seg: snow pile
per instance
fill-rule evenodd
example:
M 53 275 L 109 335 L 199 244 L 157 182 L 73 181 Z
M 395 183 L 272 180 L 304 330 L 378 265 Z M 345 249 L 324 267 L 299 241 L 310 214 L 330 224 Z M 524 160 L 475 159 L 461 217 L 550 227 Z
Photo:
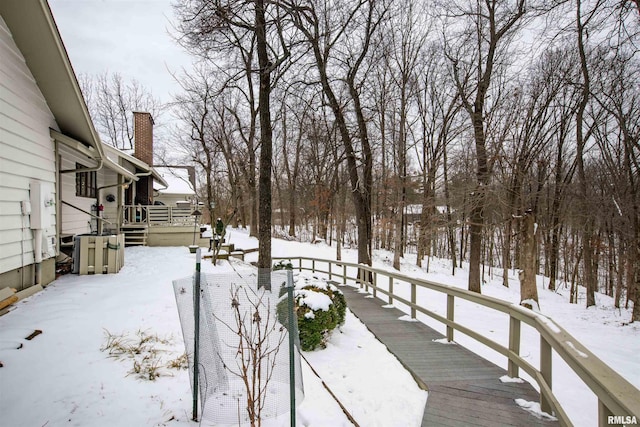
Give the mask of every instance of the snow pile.
M 525 381 L 520 378 L 516 378 L 510 377 L 507 375 L 505 375 L 499 378 L 502 383 L 525 383 L 523 382 Z
M 527 401 L 523 399 L 515 399 L 516 404 L 517 404 L 523 409 L 540 419 L 544 419 L 554 421 L 558 419 L 541 410 L 540 403 L 536 402 Z
M 295 291 L 295 295 L 298 299 L 298 304 L 306 306 L 312 310 L 317 310 L 328 311 L 332 302 L 329 296 L 323 293 L 317 292 L 310 289 L 301 289 Z

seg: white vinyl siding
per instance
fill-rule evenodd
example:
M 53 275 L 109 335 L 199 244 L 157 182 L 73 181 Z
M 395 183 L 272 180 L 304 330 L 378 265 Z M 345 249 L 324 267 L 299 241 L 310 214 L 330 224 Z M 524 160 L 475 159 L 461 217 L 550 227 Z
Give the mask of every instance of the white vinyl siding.
M 67 235 L 84 234 L 92 232 L 91 225 L 92 223 L 91 216 L 81 211 L 95 213 L 91 207 L 96 204 L 96 199 L 76 196 L 76 172 L 60 173 L 60 192 L 61 200 L 75 207 L 72 207 L 63 203 L 61 207 L 61 235 Z M 59 144 L 59 153 L 61 157 L 60 170 L 75 170 L 77 163 L 90 168 L 96 166 L 96 161 L 85 156 L 69 148 L 63 144 Z M 98 183 L 100 183 L 100 177 L 101 171 L 98 171 Z
M 56 181 L 56 170 L 54 145 L 50 137 L 49 128 L 58 129 L 57 124 L 21 53 L 15 44 L 4 21 L 0 16 L 0 274 L 33 263 L 33 239 L 28 216 L 22 215 L 21 202 L 29 199 L 29 186 L 32 179 L 52 183 Z M 55 217 L 52 226 L 44 231 L 45 236 L 56 236 Z

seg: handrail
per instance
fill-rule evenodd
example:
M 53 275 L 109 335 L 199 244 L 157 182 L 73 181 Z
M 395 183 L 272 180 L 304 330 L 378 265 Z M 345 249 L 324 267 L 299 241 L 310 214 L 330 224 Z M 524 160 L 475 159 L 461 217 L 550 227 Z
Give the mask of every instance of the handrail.
M 100 216 L 87 211 L 74 205 L 63 200 L 61 200 L 61 203 L 79 211 L 91 217 L 102 221 L 108 224 L 113 225 L 113 223 L 107 220 Z
M 552 350 L 557 353 L 598 398 L 598 425 L 602 427 L 611 425 L 611 421 L 633 419 L 640 420 L 640 391 L 591 352 L 559 325 L 546 316 L 512 303 L 452 286 L 379 269 L 367 265 L 348 262 L 299 256 L 295 257 L 273 257 L 274 261 L 281 260 L 298 261 L 297 269 L 327 274 L 332 281 L 334 275 L 342 279 L 342 283 L 354 282 L 366 290 L 371 287 L 375 297 L 378 291 L 387 296 L 390 304 L 396 300 L 410 307 L 412 319 L 420 312 L 446 325 L 447 341 L 453 341 L 454 331 L 459 331 L 506 357 L 508 364 L 507 370 L 510 377 L 519 377 L 519 368 L 531 376 L 537 383 L 540 389 L 540 402 L 542 411 L 555 415 L 563 427 L 573 425 L 552 391 Z M 454 312 L 455 298 L 460 298 L 509 315 L 509 343 L 506 347 L 455 321 Z M 530 326 L 540 335 L 540 369 L 536 368 L 520 356 L 520 330 L 522 322 Z M 417 287 L 428 289 L 447 295 L 447 313 L 445 317 L 417 304 Z M 411 301 L 394 294 L 393 289 L 395 280 L 408 283 L 411 287 Z M 389 285 L 387 290 L 378 286 L 378 276 L 387 276 Z M 357 276 L 348 276 L 348 268 L 356 269 Z M 317 263 L 328 265 L 326 270 L 318 269 Z M 342 272 L 334 270 L 332 266 L 340 267 Z M 311 267 L 303 266 L 303 262 L 311 263 Z
M 191 207 L 181 207 L 161 205 L 125 205 L 124 208 L 126 222 L 130 224 L 137 224 L 151 226 L 162 226 L 167 225 L 176 226 L 193 226 L 195 223 L 195 217 L 193 216 Z

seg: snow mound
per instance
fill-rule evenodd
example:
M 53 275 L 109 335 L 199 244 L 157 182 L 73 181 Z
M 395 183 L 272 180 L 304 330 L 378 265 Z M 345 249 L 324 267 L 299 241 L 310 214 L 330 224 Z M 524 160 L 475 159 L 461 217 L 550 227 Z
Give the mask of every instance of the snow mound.
M 523 399 L 515 399 L 515 401 L 520 407 L 533 415 L 538 418 L 553 421 L 557 421 L 557 418 L 547 413 L 542 411 L 539 403 L 535 402 L 527 401 Z

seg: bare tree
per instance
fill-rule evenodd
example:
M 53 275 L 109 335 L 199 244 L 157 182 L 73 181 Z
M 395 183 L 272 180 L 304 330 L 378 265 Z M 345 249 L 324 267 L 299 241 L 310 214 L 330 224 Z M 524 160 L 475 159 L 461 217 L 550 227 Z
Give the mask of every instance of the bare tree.
M 160 124 L 159 118 L 164 111 L 161 101 L 153 96 L 150 90 L 134 79 L 126 81 L 120 73 L 105 73 L 93 77 L 86 75 L 80 76 L 83 93 L 87 101 L 90 113 L 103 142 L 120 149 L 129 150 L 133 149 L 134 135 L 133 130 L 133 111 L 139 111 L 149 112 L 153 116 L 156 123 Z
M 293 85 L 278 94 L 280 104 L 278 125 L 279 125 L 277 140 L 281 141 L 277 146 L 281 154 L 275 157 L 281 160 L 273 165 L 276 172 L 275 179 L 279 184 L 281 170 L 286 178 L 286 189 L 280 190 L 286 193 L 286 202 L 281 196 L 281 213 L 286 204 L 288 215 L 288 235 L 292 237 L 296 236 L 297 212 L 298 206 L 297 202 L 301 178 L 301 173 L 303 169 L 302 158 L 305 141 L 309 139 L 308 135 L 309 123 L 312 116 L 313 101 L 305 99 L 306 94 L 303 88 Z M 282 224 L 286 222 L 283 217 Z
M 199 165 L 203 172 L 205 185 L 204 191 L 205 195 L 206 208 L 209 212 L 209 218 L 213 221 L 214 214 L 213 207 L 217 203 L 214 194 L 215 183 L 214 174 L 219 160 L 219 152 L 214 141 L 214 135 L 215 129 L 213 105 L 216 92 L 214 85 L 209 77 L 210 73 L 206 67 L 202 66 L 194 69 L 193 74 L 186 73 L 179 81 L 184 92 L 176 96 L 175 104 L 176 114 L 190 131 L 187 140 L 183 143 L 191 161 Z
M 405 231 L 405 209 L 408 203 L 410 159 L 409 153 L 414 143 L 411 137 L 411 124 L 416 120 L 412 118 L 412 101 L 415 101 L 415 94 L 418 90 L 420 80 L 418 76 L 422 66 L 423 47 L 426 42 L 428 34 L 428 24 L 425 20 L 426 14 L 420 8 L 419 3 L 410 0 L 396 4 L 398 9 L 384 27 L 381 37 L 389 43 L 384 62 L 389 71 L 390 80 L 397 90 L 397 101 L 391 104 L 391 112 L 394 116 L 392 123 L 397 123 L 393 139 L 395 151 L 395 159 L 396 173 L 398 185 L 395 194 L 395 210 L 394 256 L 393 265 L 394 269 L 400 269 L 400 258 L 404 256 L 406 240 Z
M 455 87 L 441 55 L 441 45 L 435 42 L 429 48 L 425 56 L 427 63 L 422 78 L 423 82 L 420 93 L 416 94 L 420 125 L 420 143 L 416 148 L 418 152 L 418 163 L 422 177 L 422 206 L 417 253 L 417 265 L 422 266 L 423 257 L 431 254 L 431 248 L 435 235 L 435 230 L 438 225 L 436 209 L 436 195 L 438 172 L 443 167 L 443 183 L 446 201 L 449 201 L 447 171 L 448 165 L 444 164 L 447 147 L 463 130 L 459 117 L 461 106 L 459 102 Z M 455 241 L 452 228 L 453 224 L 450 207 L 447 202 L 448 246 L 455 266 Z
M 327 102 L 334 116 L 346 156 L 347 167 L 356 215 L 358 234 L 358 262 L 371 265 L 372 223 L 371 219 L 372 199 L 372 177 L 373 155 L 369 137 L 368 122 L 362 98 L 365 69 L 370 65 L 367 61 L 370 57 L 373 50 L 372 41 L 387 11 L 388 5 L 384 0 L 359 0 L 355 2 L 339 1 L 335 3 L 324 3 L 313 0 L 307 0 L 299 2 L 285 2 L 295 26 L 303 36 L 312 56 L 312 62 L 316 69 L 319 82 Z M 355 124 L 351 124 L 351 117 L 355 118 Z M 341 101 L 340 94 L 346 98 Z
M 584 12 L 582 0 L 576 0 L 576 18 L 575 22 L 576 30 L 577 48 L 580 60 L 581 82 L 581 91 L 576 113 L 576 148 L 577 172 L 580 196 L 583 203 L 588 202 L 590 195 L 590 187 L 585 170 L 585 159 L 588 141 L 594 127 L 584 130 L 587 125 L 585 118 L 585 112 L 590 99 L 591 89 L 591 80 L 586 37 L 587 29 L 597 18 L 597 13 L 603 1 L 599 0 L 588 10 Z M 583 215 L 582 226 L 583 261 L 584 281 L 587 290 L 586 307 L 595 305 L 595 293 L 597 289 L 597 273 L 594 268 L 594 219 L 588 210 L 582 210 Z
M 244 386 L 246 394 L 246 409 L 251 427 L 258 427 L 262 425 L 262 413 L 269 395 L 268 389 L 269 383 L 275 371 L 277 356 L 286 337 L 286 330 L 278 321 L 267 298 L 262 290 L 257 291 L 249 290 L 240 286 L 232 286 L 230 291 L 231 295 L 231 309 L 233 313 L 233 323 L 227 322 L 220 318 L 216 318 L 229 329 L 237 339 L 237 343 L 226 343 L 236 350 L 235 367 L 224 365 L 225 369 L 240 379 Z
M 602 136 L 597 138 L 602 154 L 601 159 L 606 170 L 607 192 L 607 202 L 612 203 L 612 220 L 619 235 L 619 255 L 617 264 L 618 272 L 615 301 L 618 308 L 621 295 L 624 265 L 628 264 L 630 271 L 627 292 L 634 300 L 634 308 L 631 321 L 640 321 L 640 296 L 639 267 L 637 261 L 640 249 L 640 204 L 637 186 L 637 176 L 640 169 L 640 94 L 638 87 L 640 76 L 637 59 L 631 53 L 619 50 L 615 56 L 599 63 L 608 65 L 598 80 L 594 96 L 599 104 L 607 111 L 615 125 L 612 129 L 604 131 Z M 625 249 L 629 256 L 624 257 Z
M 486 121 L 489 95 L 492 81 L 496 72 L 496 67 L 504 57 L 510 40 L 524 19 L 526 10 L 524 0 L 517 0 L 505 2 L 494 0 L 478 1 L 470 3 L 467 7 L 453 3 L 445 13 L 454 16 L 464 16 L 466 21 L 463 26 L 471 30 L 447 36 L 446 45 L 447 55 L 453 66 L 453 72 L 461 102 L 468 115 L 473 128 L 476 168 L 476 186 L 473 191 L 470 218 L 470 231 L 469 290 L 481 293 L 481 273 L 480 269 L 486 198 L 491 176 L 491 159 L 487 151 Z
M 272 87 L 272 74 L 282 65 L 289 55 L 288 46 L 284 39 L 283 24 L 279 9 L 272 4 L 261 0 L 253 0 L 240 6 L 232 1 L 222 0 L 207 1 L 203 0 L 194 0 L 181 5 L 176 5 L 176 10 L 181 18 L 180 30 L 185 36 L 187 45 L 206 55 L 213 49 L 222 47 L 228 50 L 238 50 L 248 59 L 245 63 L 253 67 L 253 52 L 257 57 L 257 68 L 244 69 L 248 76 L 255 72 L 258 76 L 258 109 L 260 140 L 260 159 L 258 185 L 258 230 L 259 248 L 258 269 L 267 271 L 271 269 L 271 198 L 272 146 L 272 129 L 270 99 Z M 243 49 L 241 40 L 247 38 L 252 39 L 251 50 Z

